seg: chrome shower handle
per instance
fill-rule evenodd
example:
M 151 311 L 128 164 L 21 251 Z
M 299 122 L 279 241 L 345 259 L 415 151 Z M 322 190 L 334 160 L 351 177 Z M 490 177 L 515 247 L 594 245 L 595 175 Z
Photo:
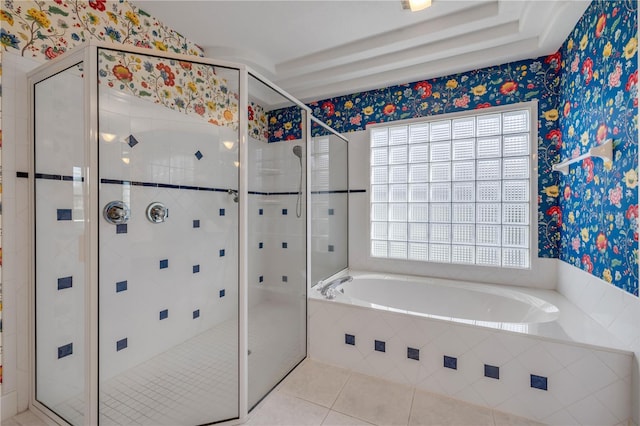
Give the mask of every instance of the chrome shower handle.
M 130 211 L 127 205 L 122 201 L 111 201 L 104 207 L 103 214 L 104 219 L 109 223 L 117 225 L 126 223 L 129 219 Z

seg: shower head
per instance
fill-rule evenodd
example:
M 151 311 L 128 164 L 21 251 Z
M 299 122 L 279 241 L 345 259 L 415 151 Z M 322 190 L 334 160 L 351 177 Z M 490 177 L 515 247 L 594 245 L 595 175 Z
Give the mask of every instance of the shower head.
M 297 156 L 301 161 L 302 159 L 302 147 L 299 145 L 295 145 L 293 148 L 293 152 L 295 156 Z

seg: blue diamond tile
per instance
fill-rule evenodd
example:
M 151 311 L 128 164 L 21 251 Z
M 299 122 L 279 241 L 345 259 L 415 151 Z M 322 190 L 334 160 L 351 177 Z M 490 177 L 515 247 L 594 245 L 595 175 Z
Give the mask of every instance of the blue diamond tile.
M 219 251 L 219 255 L 220 257 L 224 257 L 225 255 L 225 249 L 220 249 Z
M 66 277 L 58 278 L 57 283 L 57 289 L 60 290 L 71 288 L 73 284 L 73 280 L 72 276 L 70 276 Z
M 355 345 L 355 335 L 345 334 L 345 344 L 351 345 Z
M 124 349 L 128 347 L 128 341 L 127 337 L 116 342 L 116 350 L 119 351 Z
M 203 155 L 199 150 L 194 154 L 197 159 L 200 160 L 201 160 L 202 157 L 203 159 Z
M 282 209 L 282 215 L 286 215 L 288 214 L 288 210 L 286 209 Z
M 259 215 L 263 215 L 264 211 L 261 207 L 258 211 L 259 213 Z
M 259 283 L 262 283 L 264 279 L 264 277 L 263 276 L 259 276 Z
M 490 378 L 499 380 L 499 367 L 485 364 L 484 367 L 484 376 Z
M 284 275 L 282 277 L 282 282 L 288 282 L 288 276 Z
M 159 261 L 159 267 L 160 269 L 164 269 L 168 268 L 168 259 L 164 259 Z
M 334 245 L 328 245 L 328 252 L 334 252 Z
M 374 347 L 375 351 L 384 352 L 386 352 L 386 343 L 383 341 L 375 340 L 374 343 Z
M 548 390 L 548 379 L 547 377 L 530 374 L 530 387 L 546 391 Z
M 264 247 L 263 242 L 259 242 L 259 249 L 262 249 Z
M 407 357 L 408 359 L 419 360 L 419 349 L 415 348 L 407 347 Z
M 200 220 L 193 220 L 193 228 L 199 228 L 200 226 Z
M 219 216 L 225 216 L 225 210 L 224 208 L 220 208 L 219 211 Z
M 457 370 L 457 358 L 444 355 L 444 367 L 452 369 Z
M 128 228 L 127 224 L 117 224 L 116 227 L 116 234 L 125 234 L 128 232 Z
M 139 143 L 137 139 L 132 135 L 129 135 L 126 139 L 128 145 L 132 148 Z
M 165 309 L 159 312 L 159 320 L 163 320 L 167 318 L 168 318 L 168 309 Z
M 63 358 L 65 357 L 73 354 L 73 343 L 69 343 L 58 348 L 58 359 Z
M 288 247 L 288 243 L 286 242 L 282 242 L 282 247 L 283 249 L 287 249 Z
M 57 220 L 60 221 L 68 221 L 72 220 L 72 210 L 70 209 L 57 209 Z
M 128 286 L 128 282 L 126 281 L 116 282 L 116 292 L 122 292 L 127 290 Z
M 200 314 L 200 313 L 199 309 L 195 310 L 194 310 L 192 314 L 192 318 L 195 319 L 199 318 Z
M 334 209 L 332 208 L 330 209 L 328 209 L 328 215 L 334 215 Z
M 192 268 L 192 273 L 199 273 L 200 271 L 200 266 L 199 264 L 197 265 L 193 265 Z
M 225 289 L 223 289 L 219 291 L 219 296 L 220 298 L 224 297 L 226 293 Z

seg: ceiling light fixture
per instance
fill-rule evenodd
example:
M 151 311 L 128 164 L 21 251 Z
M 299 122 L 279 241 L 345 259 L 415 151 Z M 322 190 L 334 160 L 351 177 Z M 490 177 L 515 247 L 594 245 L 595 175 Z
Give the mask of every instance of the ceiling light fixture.
M 432 2 L 432 0 L 401 0 L 402 5 L 405 10 L 409 9 L 413 12 L 419 11 L 427 8 L 431 6 Z

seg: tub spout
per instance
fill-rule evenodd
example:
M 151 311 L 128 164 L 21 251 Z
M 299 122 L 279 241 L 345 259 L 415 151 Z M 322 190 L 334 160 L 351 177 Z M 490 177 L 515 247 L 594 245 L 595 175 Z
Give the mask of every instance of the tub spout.
M 353 276 L 344 276 L 346 277 L 337 278 L 327 283 L 322 283 L 321 287 L 317 290 L 327 299 L 332 299 L 336 296 L 335 292 L 335 288 L 345 283 L 353 280 Z

